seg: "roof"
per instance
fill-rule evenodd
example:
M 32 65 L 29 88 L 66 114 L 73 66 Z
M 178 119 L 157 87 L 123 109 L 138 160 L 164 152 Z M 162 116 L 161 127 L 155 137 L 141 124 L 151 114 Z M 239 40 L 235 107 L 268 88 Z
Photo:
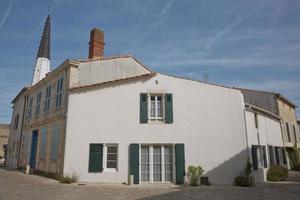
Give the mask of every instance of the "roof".
M 266 110 L 251 104 L 247 103 L 245 103 L 245 107 L 246 109 L 254 111 L 262 114 L 268 116 L 277 120 L 280 120 L 281 119 L 280 116 L 274 114 Z
M 234 89 L 243 90 L 257 92 L 261 93 L 265 93 L 274 95 L 278 98 L 280 98 L 287 103 L 296 108 L 297 108 L 297 105 L 295 104 L 287 98 L 281 94 L 279 93 L 267 91 L 258 90 L 250 89 L 245 88 L 233 87 Z
M 27 86 L 23 88 L 22 89 L 12 101 L 11 103 L 13 103 L 25 92 L 30 89 L 30 86 Z
M 38 52 L 37 57 L 38 59 L 39 57 L 48 58 L 50 61 L 50 15 L 48 15 L 45 23 L 42 35 Z
M 75 87 L 68 89 L 71 91 L 83 89 L 93 88 L 93 87 L 109 85 L 109 84 L 113 84 L 122 83 L 128 81 L 138 80 L 140 79 L 153 77 L 158 73 L 149 73 L 145 74 L 137 76 L 124 78 L 111 81 L 103 82 L 87 85 Z

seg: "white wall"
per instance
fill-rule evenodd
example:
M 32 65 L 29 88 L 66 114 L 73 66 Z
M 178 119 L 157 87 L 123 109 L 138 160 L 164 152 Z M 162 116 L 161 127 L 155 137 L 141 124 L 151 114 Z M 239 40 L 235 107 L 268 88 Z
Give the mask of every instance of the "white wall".
M 136 76 L 144 74 L 149 73 L 149 70 L 144 67 L 139 63 L 131 57 L 120 57 L 122 58 L 107 59 L 96 61 L 85 62 L 81 62 L 78 69 L 78 82 L 77 86 L 80 86 L 93 84 L 103 82 L 111 81 L 124 78 Z
M 70 174 L 75 173 L 79 175 L 80 181 L 107 182 L 127 182 L 128 170 L 128 149 L 130 143 L 173 143 L 185 143 L 185 150 L 186 168 L 190 165 L 201 165 L 213 184 L 232 184 L 236 176 L 240 175 L 246 166 L 247 154 L 243 112 L 244 106 L 242 94 L 237 90 L 172 77 L 159 74 L 152 78 L 119 85 L 115 85 L 94 89 L 70 92 L 67 117 L 66 143 L 65 150 L 64 174 Z M 170 124 L 155 123 L 139 124 L 139 96 L 141 92 L 173 93 L 173 101 L 174 123 Z M 88 173 L 89 149 L 89 143 L 119 143 L 119 149 L 118 172 Z M 158 84 L 154 83 L 157 79 Z
M 261 167 L 257 171 L 253 171 L 254 173 L 255 178 L 256 182 L 261 182 L 266 181 L 266 173 L 269 167 L 270 163 L 269 152 L 268 145 L 283 147 L 283 143 L 282 139 L 281 132 L 280 122 L 277 120 L 262 114 L 258 113 L 257 112 L 258 126 L 258 130 L 255 126 L 255 121 L 254 112 L 247 110 L 245 112 L 247 128 L 247 132 L 249 149 L 250 158 L 250 162 L 252 162 L 252 157 L 251 146 L 254 145 L 265 145 L 266 147 L 266 154 L 268 162 L 268 168 Z

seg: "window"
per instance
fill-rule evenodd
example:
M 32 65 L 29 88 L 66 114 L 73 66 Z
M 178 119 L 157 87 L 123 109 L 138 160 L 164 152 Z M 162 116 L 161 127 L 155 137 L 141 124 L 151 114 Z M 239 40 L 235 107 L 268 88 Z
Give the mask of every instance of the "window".
M 267 161 L 266 150 L 265 146 L 256 145 L 252 145 L 252 159 L 253 169 L 256 170 L 259 168 L 267 168 Z
M 118 153 L 117 145 L 107 145 L 107 161 L 106 168 L 110 168 L 117 169 L 117 151 Z
M 41 140 L 39 152 L 39 158 L 41 159 L 45 159 L 46 154 L 47 136 L 47 128 L 45 127 L 41 129 Z
M 18 127 L 19 119 L 19 114 L 17 114 L 14 119 L 14 126 L 13 127 L 15 131 Z
M 56 107 L 58 107 L 62 105 L 62 101 L 63 87 L 63 77 L 62 77 L 57 81 L 56 96 Z
M 150 175 L 149 177 L 150 171 L 150 164 L 149 155 L 150 157 L 149 151 L 149 147 L 145 146 L 142 146 L 141 149 L 141 181 L 147 182 L 150 181 Z
M 150 120 L 158 120 L 162 121 L 163 117 L 163 106 L 162 95 L 150 95 Z
M 36 116 L 39 115 L 40 111 L 40 106 L 42 93 L 41 91 L 37 93 L 36 102 L 35 114 Z
M 258 127 L 258 117 L 257 113 L 254 113 L 254 114 L 255 127 L 258 129 L 259 125 Z
M 58 154 L 60 138 L 60 128 L 59 124 L 56 124 L 52 126 L 52 129 L 51 134 L 52 132 L 51 139 L 51 158 L 52 160 L 56 160 L 58 158 Z
M 290 132 L 289 125 L 290 124 L 286 123 L 286 129 L 288 140 L 288 142 L 292 142 Z
M 173 123 L 173 95 L 170 93 L 160 94 L 156 94 L 140 93 L 140 123 L 143 124 L 147 123 L 150 121 L 160 121 L 169 124 Z
M 30 97 L 28 102 L 28 106 L 27 117 L 30 118 L 32 114 L 33 99 L 33 97 Z
M 48 112 L 50 110 L 50 106 L 51 92 L 51 86 L 48 86 L 46 89 L 45 105 L 44 110 L 46 112 Z
M 140 151 L 141 151 L 140 160 L 140 173 L 141 181 L 144 182 L 156 182 L 169 181 L 173 181 L 173 169 L 174 165 L 173 160 L 173 148 L 172 146 L 164 145 L 161 146 L 157 145 L 154 146 L 142 145 Z
M 294 139 L 296 143 L 297 141 L 296 128 L 294 124 L 293 127 L 293 129 Z
M 153 149 L 153 181 L 156 182 L 161 181 L 162 179 L 162 168 L 161 170 L 162 166 L 161 157 L 162 157 L 161 152 L 161 147 L 159 146 L 154 146 Z

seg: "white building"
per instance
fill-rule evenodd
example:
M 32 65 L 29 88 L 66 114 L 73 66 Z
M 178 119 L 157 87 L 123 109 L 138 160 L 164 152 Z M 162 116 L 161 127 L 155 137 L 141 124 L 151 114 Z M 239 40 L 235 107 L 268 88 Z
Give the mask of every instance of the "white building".
M 267 171 L 271 165 L 281 165 L 286 167 L 287 163 L 287 159 L 284 148 L 281 132 L 281 122 L 280 117 L 270 112 L 250 104 L 246 104 L 246 109 L 245 113 L 247 132 L 248 143 L 249 153 L 249 160 L 253 167 L 253 172 L 256 182 L 262 182 L 267 180 L 266 175 Z
M 17 115 L 21 116 L 22 124 L 19 131 L 13 132 L 9 142 L 13 152 L 20 152 L 9 156 L 9 162 L 11 167 L 30 165 L 33 170 L 63 175 L 79 175 L 79 181 L 88 182 L 101 182 L 120 183 L 127 182 L 129 175 L 134 175 L 134 183 L 161 182 L 175 182 L 179 185 L 183 183 L 188 166 L 193 165 L 202 167 L 212 184 L 232 184 L 235 178 L 244 171 L 248 159 L 249 149 L 254 144 L 267 144 L 277 146 L 277 123 L 269 125 L 276 131 L 276 140 L 269 139 L 258 142 L 252 138 L 250 116 L 250 111 L 246 113 L 247 124 L 245 120 L 245 108 L 242 92 L 235 89 L 153 72 L 132 56 L 103 57 L 104 33 L 96 28 L 91 33 L 89 60 L 67 60 L 58 67 L 36 83 L 22 91 L 13 101 L 15 108 L 13 114 L 13 120 Z M 14 142 L 19 143 L 20 149 L 12 147 Z M 247 139 L 246 126 L 250 135 Z M 264 136 L 269 134 L 262 132 Z

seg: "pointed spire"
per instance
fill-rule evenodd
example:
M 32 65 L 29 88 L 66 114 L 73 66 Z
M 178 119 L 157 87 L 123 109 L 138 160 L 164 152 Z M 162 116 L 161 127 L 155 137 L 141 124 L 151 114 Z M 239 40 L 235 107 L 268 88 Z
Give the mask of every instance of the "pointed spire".
M 45 23 L 42 35 L 38 52 L 37 57 L 38 59 L 39 57 L 48 58 L 50 61 L 50 15 L 48 15 Z

